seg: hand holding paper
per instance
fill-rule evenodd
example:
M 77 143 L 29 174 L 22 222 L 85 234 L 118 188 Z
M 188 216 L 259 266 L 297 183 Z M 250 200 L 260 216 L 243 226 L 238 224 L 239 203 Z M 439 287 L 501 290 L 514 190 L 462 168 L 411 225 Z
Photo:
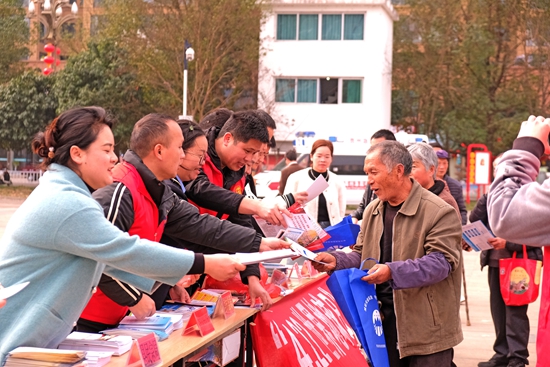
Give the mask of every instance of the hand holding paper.
M 259 252 L 269 251 L 274 250 L 285 249 L 290 247 L 290 245 L 286 242 L 277 238 L 263 238 L 260 245 Z
M 313 263 L 312 261 L 312 265 L 317 271 L 322 272 L 327 272 L 332 271 L 335 269 L 336 265 L 336 258 L 332 255 L 326 252 L 325 252 L 317 254 Z
M 0 284 L 0 301 L 4 300 L 16 294 L 23 289 L 30 283 L 28 282 L 23 282 L 25 283 L 21 283 L 13 285 L 9 287 L 5 288 Z
M 232 255 L 222 254 L 214 254 L 210 255 L 204 255 L 204 273 L 210 275 L 215 279 L 220 281 L 224 281 L 232 278 L 240 271 L 245 270 L 246 266 L 242 264 L 238 261 L 238 258 Z

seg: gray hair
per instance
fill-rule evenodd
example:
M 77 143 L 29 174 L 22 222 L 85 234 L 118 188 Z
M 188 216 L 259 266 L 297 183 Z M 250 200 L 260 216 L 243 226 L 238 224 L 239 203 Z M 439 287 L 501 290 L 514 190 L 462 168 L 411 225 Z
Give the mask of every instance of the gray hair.
M 438 158 L 435 152 L 431 146 L 423 142 L 415 143 L 407 147 L 408 150 L 412 157 L 413 161 L 415 160 L 421 162 L 428 171 L 432 165 L 434 168 L 433 178 L 436 180 L 436 175 L 438 164 Z
M 404 145 L 397 141 L 385 140 L 369 148 L 367 155 L 374 153 L 378 153 L 380 161 L 386 166 L 388 172 L 392 171 L 394 167 L 401 163 L 404 167 L 404 175 L 410 175 L 412 168 L 412 157 L 411 155 Z

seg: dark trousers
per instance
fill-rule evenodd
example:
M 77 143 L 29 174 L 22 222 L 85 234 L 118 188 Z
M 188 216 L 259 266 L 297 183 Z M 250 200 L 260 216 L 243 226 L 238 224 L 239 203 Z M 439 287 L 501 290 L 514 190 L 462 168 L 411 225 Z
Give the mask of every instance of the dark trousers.
M 398 342 L 396 324 L 396 317 L 392 306 L 382 304 L 381 311 L 384 317 L 383 325 L 390 367 L 457 367 L 453 362 L 454 351 L 452 348 L 439 352 L 427 355 L 419 355 L 411 356 L 400 359 L 398 347 Z
M 527 314 L 528 305 L 520 306 L 506 306 L 503 300 L 500 290 L 500 286 L 499 269 L 494 267 L 488 267 L 488 280 L 490 291 L 490 303 L 491 313 L 494 325 L 496 337 L 493 348 L 495 352 L 495 357 L 504 361 L 510 358 L 519 358 L 526 361 L 529 355 L 528 349 L 528 345 L 530 329 L 529 320 Z

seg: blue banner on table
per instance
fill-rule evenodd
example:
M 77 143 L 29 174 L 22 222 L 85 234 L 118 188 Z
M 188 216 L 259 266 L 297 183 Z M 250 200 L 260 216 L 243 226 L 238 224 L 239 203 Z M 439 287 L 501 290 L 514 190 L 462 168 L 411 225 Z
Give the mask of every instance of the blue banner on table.
M 332 226 L 330 226 L 324 229 L 331 237 L 323 243 L 324 247 L 321 249 L 314 251 L 317 252 L 321 252 L 333 250 L 351 246 L 355 244 L 357 239 L 358 234 L 360 230 L 360 226 L 356 224 L 353 224 L 351 216 L 347 216 L 340 222 Z
M 374 367 L 389 367 L 389 364 L 385 340 L 379 308 L 374 285 L 369 284 L 360 279 L 368 274 L 364 271 L 356 268 L 338 270 L 333 273 L 327 282 L 327 284 L 344 315 L 356 333 L 365 351 Z

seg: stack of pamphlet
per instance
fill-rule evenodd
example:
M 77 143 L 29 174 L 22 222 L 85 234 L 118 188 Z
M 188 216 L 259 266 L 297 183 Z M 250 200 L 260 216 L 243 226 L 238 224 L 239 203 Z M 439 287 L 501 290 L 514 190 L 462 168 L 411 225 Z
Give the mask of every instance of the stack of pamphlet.
M 171 316 L 154 314 L 154 316 L 140 320 L 133 316 L 127 316 L 122 320 L 117 328 L 105 330 L 101 331 L 105 334 L 110 335 L 123 335 L 130 336 L 135 339 L 142 337 L 151 333 L 155 334 L 157 341 L 161 341 L 167 339 L 170 334 L 175 330 L 174 324 Z M 176 323 L 182 323 L 180 316 L 176 316 L 175 319 Z M 179 326 L 180 329 L 183 326 Z
M 113 353 L 109 352 L 105 352 L 88 351 L 86 354 L 85 362 L 87 367 L 101 367 L 105 365 L 110 361 L 113 354 Z
M 72 332 L 59 346 L 59 348 L 66 349 L 73 349 L 86 351 L 105 352 L 109 352 L 116 356 L 119 356 L 129 351 L 132 345 L 132 337 L 124 335 L 109 335 L 78 332 Z
M 27 347 L 18 347 L 10 352 L 7 357 L 4 366 L 11 367 L 68 367 L 87 366 L 84 361 L 85 356 L 85 352 L 76 350 L 64 350 L 43 348 Z

